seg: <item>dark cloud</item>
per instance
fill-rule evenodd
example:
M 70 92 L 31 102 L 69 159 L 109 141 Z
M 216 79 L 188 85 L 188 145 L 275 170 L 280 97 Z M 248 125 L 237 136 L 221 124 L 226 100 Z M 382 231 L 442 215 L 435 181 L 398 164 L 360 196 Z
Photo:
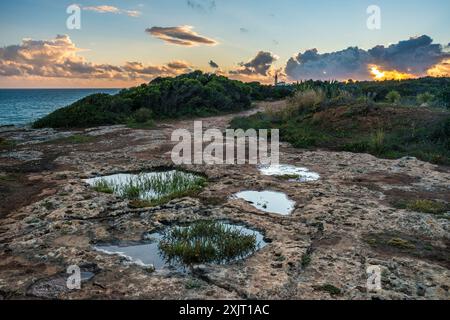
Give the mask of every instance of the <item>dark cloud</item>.
M 248 33 L 249 31 L 247 28 L 241 27 L 240 30 L 241 33 Z
M 189 69 L 191 68 L 190 64 L 184 61 L 183 61 L 177 60 L 179 61 L 174 61 L 167 64 L 168 67 L 172 69 Z
M 156 66 L 148 65 L 138 62 L 128 62 L 120 66 L 108 64 L 96 64 L 88 61 L 78 53 L 83 49 L 78 49 L 67 35 L 59 35 L 55 39 L 47 40 L 38 40 L 24 39 L 21 45 L 12 45 L 0 49 L 0 76 L 9 76 L 63 78 L 92 79 L 119 79 L 123 80 L 134 79 L 148 80 L 158 76 L 170 76 L 185 72 L 190 69 L 189 63 L 180 61 L 176 61 L 163 65 Z
M 218 44 L 215 40 L 207 38 L 208 37 L 201 36 L 192 30 L 194 27 L 190 26 L 164 27 L 156 27 L 148 28 L 145 31 L 151 35 L 169 43 L 174 44 L 186 46 L 192 46 L 200 44 L 211 45 Z
M 215 69 L 219 68 L 219 65 L 212 60 L 210 60 L 209 63 L 210 67 Z
M 187 0 L 187 5 L 191 8 L 200 11 L 205 12 L 214 10 L 216 7 L 216 2 L 213 0 Z
M 278 59 L 270 52 L 260 51 L 253 59 L 246 63 L 240 63 L 240 69 L 230 71 L 230 74 L 255 75 L 267 76 L 267 72 L 271 67 L 273 63 Z
M 368 50 L 359 49 L 358 47 L 350 47 L 344 50 L 328 53 L 321 54 L 315 49 L 308 50 L 288 60 L 285 69 L 287 76 L 293 80 L 310 79 L 365 79 L 370 78 L 368 65 L 374 64 L 378 65 L 384 69 L 391 70 L 413 74 L 419 76 L 427 74 L 427 70 L 446 59 L 450 57 L 450 53 L 445 53 L 441 45 L 431 43 L 434 41 L 429 37 L 425 35 L 398 42 L 387 47 L 380 45 Z

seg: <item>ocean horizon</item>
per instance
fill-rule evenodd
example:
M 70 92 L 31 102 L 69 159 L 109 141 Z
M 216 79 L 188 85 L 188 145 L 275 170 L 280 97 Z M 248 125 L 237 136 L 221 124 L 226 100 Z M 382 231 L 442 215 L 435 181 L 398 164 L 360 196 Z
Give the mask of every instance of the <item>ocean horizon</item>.
M 97 93 L 115 94 L 121 90 L 120 88 L 114 89 L 92 88 L 79 88 L 67 89 L 51 88 L 37 89 L 31 88 L 13 89 L 5 88 L 0 90 L 0 126 L 13 125 L 25 125 L 30 124 L 40 118 L 58 109 L 69 105 L 89 95 Z

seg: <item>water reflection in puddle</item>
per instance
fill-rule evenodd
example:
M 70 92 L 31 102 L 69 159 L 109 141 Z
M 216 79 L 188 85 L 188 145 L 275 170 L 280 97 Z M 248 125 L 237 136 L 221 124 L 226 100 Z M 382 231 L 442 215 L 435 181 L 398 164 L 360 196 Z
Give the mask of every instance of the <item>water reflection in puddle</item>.
M 128 263 L 135 264 L 144 267 L 153 267 L 156 269 L 160 269 L 165 266 L 165 261 L 159 253 L 158 245 L 159 241 L 163 236 L 159 233 L 152 233 L 150 238 L 149 236 L 145 241 L 132 243 L 128 242 L 121 243 L 114 245 L 100 245 L 94 246 L 94 249 L 106 254 L 121 256 Z
M 266 212 L 279 214 L 284 215 L 289 215 L 294 210 L 295 206 L 295 202 L 289 199 L 285 193 L 272 191 L 242 191 L 234 195 L 235 198 L 243 199 L 249 202 L 253 206 L 259 210 Z
M 124 197 L 129 197 L 129 192 L 134 191 L 139 193 L 138 198 L 144 200 L 156 199 L 178 192 L 182 192 L 200 185 L 203 178 L 193 174 L 177 170 L 170 170 L 172 171 L 150 172 L 144 172 L 136 174 L 130 173 L 122 173 L 104 176 L 101 176 L 84 180 L 86 183 L 93 187 L 101 186 L 110 189 L 114 193 Z
M 129 242 L 114 244 L 95 245 L 93 248 L 100 252 L 111 255 L 117 255 L 124 258 L 126 264 L 132 264 L 144 267 L 150 267 L 158 270 L 167 269 L 180 272 L 186 272 L 185 266 L 178 264 L 170 264 L 159 249 L 159 243 L 163 238 L 163 233 L 161 232 L 147 233 L 142 241 L 133 243 Z M 256 251 L 261 249 L 267 244 L 264 240 L 264 236 L 260 232 L 253 230 L 241 225 L 227 223 L 223 223 L 224 226 L 230 227 L 234 230 L 238 230 L 247 235 L 255 235 L 256 241 Z M 246 258 L 255 252 L 251 253 L 238 259 L 222 263 L 222 264 L 235 262 Z
M 306 168 L 283 164 L 278 165 L 264 166 L 259 167 L 260 172 L 264 175 L 273 176 L 279 176 L 283 177 L 284 176 L 289 178 L 289 180 L 302 182 L 315 181 L 319 179 L 320 175 L 317 173 L 313 172 Z

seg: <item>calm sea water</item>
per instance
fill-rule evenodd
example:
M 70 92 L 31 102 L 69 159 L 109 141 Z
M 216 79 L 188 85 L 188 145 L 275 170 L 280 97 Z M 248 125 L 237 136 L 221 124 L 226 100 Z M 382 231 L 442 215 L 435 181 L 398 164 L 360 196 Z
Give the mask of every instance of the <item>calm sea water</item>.
M 28 124 L 50 113 L 55 110 L 68 105 L 88 95 L 96 93 L 104 93 L 113 94 L 117 93 L 120 89 L 0 89 L 0 125 L 19 125 Z

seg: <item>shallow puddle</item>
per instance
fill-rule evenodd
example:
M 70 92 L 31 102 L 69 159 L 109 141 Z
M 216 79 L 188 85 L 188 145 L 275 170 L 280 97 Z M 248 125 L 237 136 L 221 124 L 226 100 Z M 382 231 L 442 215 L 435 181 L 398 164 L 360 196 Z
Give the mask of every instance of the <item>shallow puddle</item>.
M 313 172 L 306 168 L 293 166 L 294 165 L 278 164 L 280 165 L 263 166 L 259 167 L 260 172 L 264 175 L 273 176 L 286 177 L 289 179 L 287 180 L 305 182 L 318 180 L 321 176 L 317 173 Z
M 111 192 L 129 199 L 131 192 L 136 192 L 130 197 L 144 200 L 150 200 L 160 198 L 171 194 L 188 190 L 200 184 L 203 178 L 194 174 L 172 169 L 171 171 L 149 172 L 135 174 L 131 173 L 122 173 L 105 176 L 101 176 L 83 180 L 92 187 L 100 187 L 110 189 Z
M 163 236 L 159 233 L 153 233 L 143 241 L 134 243 L 126 242 L 113 245 L 100 245 L 94 246 L 94 249 L 107 254 L 120 256 L 124 258 L 126 262 L 144 267 L 153 267 L 156 269 L 162 269 L 166 264 L 164 258 L 160 255 L 158 247 L 159 241 Z
M 172 263 L 165 257 L 163 252 L 160 250 L 159 245 L 164 236 L 163 232 L 146 233 L 143 241 L 131 243 L 129 242 L 120 243 L 112 245 L 113 244 L 94 245 L 94 249 L 103 253 L 111 255 L 118 255 L 125 259 L 125 263 L 132 264 L 144 267 L 150 267 L 158 270 L 167 269 L 182 272 L 186 272 L 186 266 L 179 263 Z M 255 235 L 256 243 L 255 251 L 242 257 L 228 261 L 224 261 L 218 264 L 232 263 L 246 258 L 258 250 L 262 248 L 267 244 L 264 240 L 264 236 L 260 232 L 253 230 L 241 225 L 232 224 L 223 222 L 221 224 L 234 230 L 238 230 L 245 235 Z M 170 230 L 170 227 L 164 231 Z
M 266 212 L 279 214 L 283 215 L 287 215 L 291 214 L 295 207 L 295 202 L 289 199 L 285 193 L 272 191 L 242 191 L 234 195 L 235 198 L 243 199 L 259 210 Z

